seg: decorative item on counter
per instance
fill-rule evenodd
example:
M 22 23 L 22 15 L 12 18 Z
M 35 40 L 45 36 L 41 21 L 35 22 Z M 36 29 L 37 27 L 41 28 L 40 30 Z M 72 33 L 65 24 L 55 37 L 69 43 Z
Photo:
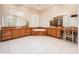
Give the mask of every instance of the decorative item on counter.
M 29 27 L 29 21 L 26 21 L 26 25 L 24 26 Z

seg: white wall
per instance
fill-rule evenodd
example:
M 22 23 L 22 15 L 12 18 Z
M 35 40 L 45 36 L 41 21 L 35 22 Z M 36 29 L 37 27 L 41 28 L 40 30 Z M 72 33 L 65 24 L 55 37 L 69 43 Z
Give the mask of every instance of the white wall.
M 52 17 L 63 15 L 67 15 L 76 14 L 77 12 L 76 6 L 69 6 L 71 7 L 65 6 L 63 6 L 59 7 L 61 6 L 57 7 L 55 7 L 57 6 L 53 7 L 47 10 L 42 11 L 40 15 L 40 24 L 41 22 L 40 26 L 43 27 L 50 27 L 49 21 L 52 19 L 54 18 Z M 67 24 L 66 22 L 65 26 Z M 74 21 L 74 23 L 75 23 L 75 22 Z

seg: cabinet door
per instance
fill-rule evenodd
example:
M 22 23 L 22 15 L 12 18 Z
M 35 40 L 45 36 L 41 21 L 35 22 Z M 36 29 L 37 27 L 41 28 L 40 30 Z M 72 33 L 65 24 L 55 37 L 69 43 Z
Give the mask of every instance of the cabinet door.
M 12 32 L 12 38 L 16 38 L 19 37 L 19 30 L 17 29 L 13 29 Z
M 31 35 L 31 29 L 26 29 L 25 34 L 25 35 L 29 36 L 27 35 Z
M 55 37 L 56 37 L 56 30 L 57 29 L 53 28 L 51 34 L 52 32 L 52 36 Z
M 61 38 L 61 30 L 59 29 L 57 29 L 57 37 L 60 38 Z
M 2 37 L 2 40 L 6 40 L 11 39 L 11 30 L 7 29 L 6 30 L 2 30 L 2 35 L 1 33 Z
M 19 36 L 25 36 L 25 29 L 23 28 L 24 29 L 20 29 L 19 32 Z
M 51 37 L 52 31 L 51 27 L 49 30 L 48 28 L 48 35 L 50 35 Z

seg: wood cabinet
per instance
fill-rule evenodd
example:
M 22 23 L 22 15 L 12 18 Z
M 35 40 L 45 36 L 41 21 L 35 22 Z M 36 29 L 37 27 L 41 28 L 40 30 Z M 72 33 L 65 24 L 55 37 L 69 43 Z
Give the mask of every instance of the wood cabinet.
M 3 30 L 2 31 L 1 36 L 1 40 L 6 40 L 11 39 L 11 29 L 5 29 Z
M 26 37 L 27 36 L 31 35 L 31 29 L 30 28 L 26 28 L 25 33 Z
M 1 41 L 6 40 L 7 40 L 15 38 L 17 38 L 25 36 L 34 35 L 47 36 L 47 35 L 58 38 L 61 38 L 61 30 L 58 28 L 57 27 L 53 28 L 26 28 L 24 27 L 20 28 L 13 27 L 9 28 L 5 29 L 7 28 L 3 28 L 0 32 L 0 41 L 3 40 Z M 34 30 L 32 29 L 36 29 L 36 31 Z M 40 29 L 41 29 L 41 30 L 40 31 Z
M 31 29 L 29 28 L 21 27 L 23 28 L 18 28 L 14 27 L 6 28 L 4 27 L 0 32 L 0 41 L 3 40 L 1 41 L 6 40 L 16 38 L 22 37 L 25 36 L 31 35 Z M 1 35 L 1 33 L 2 33 L 2 34 Z
M 56 37 L 56 32 L 57 34 L 56 29 L 57 28 L 53 28 L 51 32 L 53 34 L 50 34 L 54 37 Z
M 61 38 L 61 30 L 57 28 L 49 28 L 48 31 L 48 35 L 53 37 L 60 38 Z
M 26 35 L 25 30 L 27 29 L 24 28 L 22 28 L 18 30 L 19 32 L 19 37 L 25 36 Z
M 56 29 L 54 28 L 49 28 L 48 31 L 48 35 L 51 36 L 56 37 Z
M 47 28 L 32 28 L 32 35 L 36 35 L 43 36 L 47 36 Z
M 12 29 L 12 38 L 16 38 L 20 36 L 19 33 L 20 33 L 18 29 Z
M 12 30 L 12 38 L 15 38 L 25 36 L 25 30 L 27 29 L 23 28 L 15 29 L 17 28 L 13 29 Z
M 45 31 L 34 31 L 33 30 L 32 35 L 38 35 L 43 36 L 47 35 L 47 32 Z
M 51 34 L 52 30 L 51 28 L 48 28 L 48 35 L 51 36 L 52 32 Z
M 56 28 L 56 34 L 57 38 L 61 38 L 62 37 L 62 33 L 60 29 L 58 28 Z

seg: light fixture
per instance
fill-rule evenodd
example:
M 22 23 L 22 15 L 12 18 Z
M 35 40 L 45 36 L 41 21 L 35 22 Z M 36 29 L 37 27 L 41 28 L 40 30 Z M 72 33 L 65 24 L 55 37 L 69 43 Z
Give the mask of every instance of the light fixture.
M 40 4 L 36 5 L 38 6 L 38 10 L 41 10 Z

